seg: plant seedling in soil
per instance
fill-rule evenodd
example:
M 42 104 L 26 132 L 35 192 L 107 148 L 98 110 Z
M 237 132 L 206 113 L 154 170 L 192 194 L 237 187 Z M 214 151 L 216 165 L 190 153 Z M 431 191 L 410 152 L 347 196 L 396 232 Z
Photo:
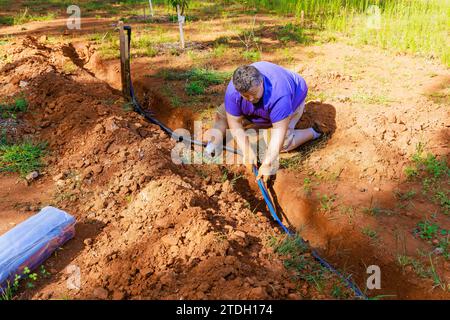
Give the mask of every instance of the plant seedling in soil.
M 39 269 L 40 273 L 43 276 L 41 277 L 47 278 L 51 276 L 51 273 L 46 270 L 44 266 L 45 265 L 41 265 Z
M 284 261 L 284 265 L 287 269 L 291 269 L 295 270 L 297 279 L 298 278 L 314 284 L 321 293 L 323 289 L 324 274 L 329 271 L 313 260 L 311 258 L 308 247 L 298 235 L 294 237 L 287 237 L 275 247 L 275 252 L 282 256 L 287 257 Z
M 437 248 L 441 253 L 443 257 L 447 260 L 450 258 L 450 254 L 449 250 L 450 246 L 450 242 L 449 239 L 450 235 L 448 232 L 447 235 L 445 238 L 440 239 Z
M 28 280 L 26 284 L 26 288 L 30 288 L 30 289 L 35 287 L 35 282 L 38 281 L 39 277 L 38 273 L 32 273 L 28 267 L 24 267 L 22 275 L 15 275 L 13 283 L 11 285 L 8 280 L 6 288 L 2 290 L 0 288 L 0 300 L 13 300 L 14 296 L 18 290 L 20 285 L 20 281 L 24 280 Z M 39 269 L 39 273 L 40 273 L 42 277 L 47 278 L 51 275 L 45 268 L 42 264 Z
M 377 232 L 369 227 L 367 226 L 362 229 L 362 233 L 372 239 L 372 240 L 377 238 L 378 236 Z
M 437 179 L 446 176 L 450 176 L 450 167 L 449 169 L 446 162 L 444 159 L 440 160 L 434 155 L 430 153 L 424 154 L 424 143 L 419 143 L 416 147 L 416 152 L 412 156 L 412 162 L 415 166 L 409 166 L 405 169 L 405 173 L 408 178 L 418 177 L 421 172 L 425 173 L 429 175 L 431 179 Z
M 444 215 L 448 215 L 450 211 L 450 201 L 449 192 L 442 191 L 438 191 L 435 195 L 434 200 L 442 207 Z
M 397 189 L 394 193 L 397 199 L 401 201 L 405 201 L 410 200 L 416 195 L 416 191 L 415 190 L 411 190 L 407 192 L 402 192 L 398 190 Z
M 430 269 L 431 277 L 434 282 L 433 288 L 438 287 L 445 291 L 450 290 L 450 284 L 447 285 L 447 284 L 443 282 L 439 275 L 436 271 L 432 260 L 431 254 L 429 255 L 430 265 Z
M 18 291 L 19 287 L 19 282 L 21 278 L 21 276 L 16 274 L 13 281 L 12 286 L 7 280 L 7 285 L 5 289 L 1 289 L 2 291 L 0 297 L 0 301 L 12 300 L 13 299 L 16 292 Z
M 37 281 L 38 277 L 39 276 L 35 273 L 31 273 L 31 270 L 27 267 L 25 267 L 23 273 L 24 279 L 27 279 L 32 281 L 28 281 L 26 285 L 28 289 L 29 288 L 34 288 L 34 282 Z
M 224 166 L 223 171 L 221 178 L 221 183 L 224 183 L 227 179 L 228 181 L 228 175 L 229 173 L 226 167 L 225 168 Z
M 127 112 L 133 111 L 134 110 L 134 106 L 133 106 L 132 102 L 127 102 L 122 105 L 122 110 L 126 111 Z
M 261 60 L 261 52 L 259 51 L 253 50 L 243 51 L 242 56 L 247 60 L 249 60 L 253 62 Z
M 411 257 L 403 255 L 399 255 L 398 257 L 397 255 L 397 261 L 400 266 L 401 266 L 403 270 L 406 266 L 410 265 L 414 268 L 413 269 L 418 276 L 422 278 L 426 278 L 430 276 L 430 274 L 426 269 L 424 265 L 419 261 Z
M 374 216 L 379 216 L 383 214 L 390 216 L 396 213 L 393 210 L 380 208 L 375 206 L 376 207 L 367 208 L 367 207 L 363 209 L 363 211 L 366 215 L 367 214 Z
M 278 39 L 281 43 L 285 44 L 290 41 L 296 42 L 298 43 L 302 43 L 306 42 L 306 38 L 303 32 L 304 29 L 299 26 L 295 25 L 291 23 L 289 23 L 279 28 L 279 29 L 277 33 Z
M 348 299 L 350 295 L 348 294 L 350 293 L 344 290 L 341 284 L 333 284 L 333 286 L 331 290 L 331 295 L 336 298 L 339 299 Z
M 418 227 L 416 231 L 419 235 L 421 239 L 429 240 L 433 239 L 436 235 L 439 229 L 439 227 L 437 224 L 431 223 L 427 220 L 418 223 Z
M 320 195 L 320 193 L 317 194 L 320 199 L 321 209 L 324 211 L 329 212 L 332 208 L 333 204 L 336 199 L 336 198 L 333 194 L 332 196 L 324 195 Z
M 309 178 L 304 178 L 303 185 L 303 189 L 304 191 L 307 195 L 311 194 L 312 188 L 311 183 L 311 179 Z
M 26 111 L 28 106 L 28 102 L 27 101 L 23 96 L 20 96 L 15 98 L 14 102 L 9 104 L 7 103 L 0 103 L 0 118 L 6 119 L 11 118 L 16 119 L 18 113 L 21 113 Z
M 234 186 L 236 184 L 237 180 L 241 179 L 243 177 L 242 173 L 241 175 L 237 175 L 236 173 L 233 173 L 233 177 L 231 181 L 230 182 L 231 186 Z

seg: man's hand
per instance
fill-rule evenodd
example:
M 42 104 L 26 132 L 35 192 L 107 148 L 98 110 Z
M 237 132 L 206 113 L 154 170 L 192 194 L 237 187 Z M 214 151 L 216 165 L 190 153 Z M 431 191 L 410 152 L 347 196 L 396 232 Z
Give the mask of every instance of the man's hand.
M 283 144 L 289 123 L 290 119 L 289 117 L 284 119 L 273 124 L 273 128 L 268 130 L 271 130 L 271 136 L 269 140 L 268 145 L 266 152 L 265 158 L 262 163 L 261 167 L 259 168 L 258 175 L 256 179 L 258 180 L 263 178 L 264 183 L 268 181 L 271 175 L 276 173 L 276 169 L 278 169 L 278 156 Z M 276 166 L 276 168 L 272 167 Z
M 258 174 L 256 178 L 256 180 L 260 180 L 262 178 L 264 183 L 267 183 L 270 178 L 271 174 L 271 166 L 267 164 L 262 164 L 258 170 Z

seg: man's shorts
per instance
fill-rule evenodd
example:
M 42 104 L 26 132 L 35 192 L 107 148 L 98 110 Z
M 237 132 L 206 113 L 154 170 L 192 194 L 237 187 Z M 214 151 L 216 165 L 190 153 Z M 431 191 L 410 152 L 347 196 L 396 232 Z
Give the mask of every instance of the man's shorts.
M 281 151 L 284 152 L 291 150 L 289 148 L 293 141 L 294 137 L 295 127 L 303 114 L 305 107 L 305 99 L 296 109 L 292 115 L 290 115 L 290 120 L 284 141 L 283 146 Z M 263 126 L 253 123 L 244 117 L 243 124 L 244 128 L 264 129 L 268 130 L 267 134 L 262 135 L 266 138 L 267 136 L 269 141 L 271 133 L 270 130 L 270 126 Z M 221 118 L 226 118 L 226 111 L 223 103 L 217 109 L 217 115 Z M 265 142 L 268 143 L 268 141 Z

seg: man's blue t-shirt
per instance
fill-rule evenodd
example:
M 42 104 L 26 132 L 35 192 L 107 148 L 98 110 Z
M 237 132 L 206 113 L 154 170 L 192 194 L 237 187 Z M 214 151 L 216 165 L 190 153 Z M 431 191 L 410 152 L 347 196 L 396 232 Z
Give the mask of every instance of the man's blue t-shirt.
M 264 81 L 264 92 L 262 97 L 258 103 L 254 104 L 244 99 L 235 88 L 231 80 L 225 94 L 225 108 L 228 113 L 235 116 L 244 116 L 250 121 L 256 124 L 268 125 L 282 120 L 293 114 L 296 109 L 306 97 L 308 89 L 305 81 L 301 76 L 282 67 L 272 63 L 262 61 L 251 64 L 263 75 Z

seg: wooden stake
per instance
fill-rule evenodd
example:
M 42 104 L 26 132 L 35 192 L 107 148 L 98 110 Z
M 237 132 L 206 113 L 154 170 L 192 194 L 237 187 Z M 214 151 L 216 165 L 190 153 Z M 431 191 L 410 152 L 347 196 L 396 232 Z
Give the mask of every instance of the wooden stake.
M 180 34 L 181 48 L 184 49 L 185 47 L 184 37 L 183 28 L 184 18 L 180 13 L 180 8 L 178 4 L 177 7 L 177 11 L 179 26 Z
M 130 61 L 128 51 L 128 36 L 125 31 L 123 21 L 119 21 L 118 27 L 119 25 L 120 48 L 121 74 L 122 90 L 123 96 L 124 94 L 125 99 L 130 100 L 131 98 L 131 93 L 130 88 L 131 90 L 130 71 Z
M 303 28 L 304 24 L 304 12 L 302 9 L 301 14 L 301 25 Z
M 149 0 L 150 14 L 153 18 L 154 14 L 152 5 L 152 1 L 150 0 Z

